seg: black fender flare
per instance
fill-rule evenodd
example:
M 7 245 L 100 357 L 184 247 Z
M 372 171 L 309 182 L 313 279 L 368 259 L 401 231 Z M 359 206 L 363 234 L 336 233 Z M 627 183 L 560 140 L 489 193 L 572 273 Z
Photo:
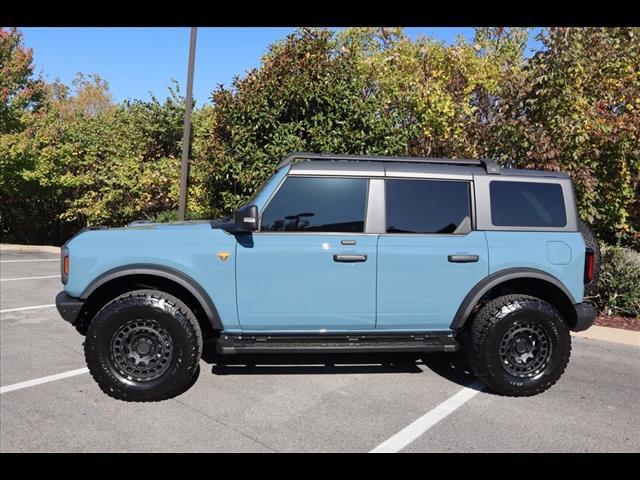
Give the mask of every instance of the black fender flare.
M 207 292 L 200 284 L 187 275 L 176 269 L 162 265 L 150 264 L 131 264 L 124 266 L 114 268 L 103 273 L 97 277 L 85 288 L 80 297 L 83 300 L 88 299 L 91 294 L 103 285 L 117 278 L 134 275 L 148 275 L 160 277 L 174 282 L 189 291 L 200 304 L 202 307 L 213 328 L 217 330 L 224 330 L 220 317 L 214 304 Z
M 459 307 L 449 328 L 455 330 L 461 328 L 470 315 L 477 302 L 492 288 L 506 281 L 521 278 L 532 278 L 549 282 L 560 289 L 572 304 L 576 303 L 572 294 L 561 281 L 554 276 L 541 270 L 530 268 L 519 267 L 517 268 L 511 268 L 492 273 L 476 284 L 468 293 Z

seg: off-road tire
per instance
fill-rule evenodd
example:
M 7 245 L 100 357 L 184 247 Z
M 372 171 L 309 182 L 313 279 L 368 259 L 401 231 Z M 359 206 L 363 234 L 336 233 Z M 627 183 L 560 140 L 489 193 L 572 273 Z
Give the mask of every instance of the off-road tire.
M 103 307 L 89 325 L 84 346 L 86 362 L 91 374 L 103 392 L 116 399 L 125 401 L 146 402 L 165 400 L 181 394 L 192 385 L 194 376 L 198 374 L 203 345 L 201 329 L 193 313 L 184 303 L 172 295 L 157 290 L 137 290 L 118 296 Z M 155 334 L 148 334 L 145 329 L 157 330 L 159 341 L 152 347 L 145 346 L 144 350 L 150 348 L 161 357 L 160 362 L 164 362 L 156 379 L 151 373 L 147 379 L 140 379 L 127 368 L 134 369 L 126 363 L 125 356 L 114 352 L 114 345 L 119 343 L 123 332 L 132 331 L 131 327 L 140 332 L 136 340 L 151 344 Z M 128 352 L 135 350 L 131 347 Z
M 513 294 L 496 298 L 485 305 L 473 319 L 466 344 L 466 349 L 470 364 L 477 377 L 495 393 L 507 396 L 532 396 L 547 390 L 561 377 L 568 363 L 571 350 L 571 341 L 568 326 L 555 308 L 545 301 L 526 295 Z M 527 327 L 543 334 L 543 341 L 538 343 L 538 352 L 543 351 L 539 344 L 546 344 L 546 364 L 541 364 L 539 370 L 533 370 L 524 377 L 509 371 L 513 364 L 506 360 L 505 349 L 507 334 L 520 328 L 526 329 Z
M 600 250 L 599 243 L 592 228 L 586 222 L 579 218 L 578 223 L 579 230 L 582 235 L 587 248 L 593 249 L 594 255 L 594 260 L 593 277 L 592 281 L 585 285 L 585 293 L 589 293 L 593 291 L 600 275 Z

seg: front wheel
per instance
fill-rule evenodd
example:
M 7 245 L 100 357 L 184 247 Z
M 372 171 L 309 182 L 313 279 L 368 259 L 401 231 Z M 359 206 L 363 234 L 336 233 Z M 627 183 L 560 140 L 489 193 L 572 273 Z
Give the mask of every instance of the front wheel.
M 157 401 L 171 398 L 184 392 L 193 382 L 202 352 L 202 334 L 194 314 L 183 302 L 168 293 L 152 290 L 138 290 L 123 294 L 111 301 L 100 310 L 88 328 L 85 344 L 85 356 L 90 373 L 104 392 L 114 398 L 126 401 Z
M 545 301 L 527 295 L 506 295 L 490 301 L 479 312 L 473 321 L 467 346 L 467 351 L 471 365 L 478 378 L 490 387 L 496 393 L 508 396 L 530 396 L 543 392 L 552 386 L 562 375 L 568 363 L 571 349 L 571 341 L 568 327 L 555 308 Z

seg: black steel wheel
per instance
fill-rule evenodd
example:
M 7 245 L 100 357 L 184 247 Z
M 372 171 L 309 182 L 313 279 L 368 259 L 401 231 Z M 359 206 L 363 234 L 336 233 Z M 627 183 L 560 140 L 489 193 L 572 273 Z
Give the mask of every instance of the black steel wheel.
M 534 377 L 544 371 L 550 361 L 552 349 L 551 342 L 544 329 L 533 323 L 524 322 L 513 324 L 502 337 L 499 349 L 499 353 L 503 368 L 510 374 L 517 377 L 526 378 Z
M 138 290 L 118 296 L 102 308 L 89 325 L 85 345 L 85 356 L 89 370 L 101 389 L 111 397 L 127 401 L 156 401 L 171 398 L 182 393 L 191 386 L 198 371 L 198 366 L 202 351 L 202 336 L 198 322 L 189 308 L 177 298 L 164 292 L 149 290 Z
M 139 318 L 124 323 L 112 337 L 109 353 L 112 361 L 122 375 L 132 381 L 143 382 L 154 380 L 162 376 L 169 368 L 173 355 L 173 341 L 168 331 L 160 326 L 156 320 Z
M 568 326 L 559 313 L 553 306 L 542 300 L 531 296 L 514 294 L 500 297 L 489 302 L 478 312 L 471 325 L 466 347 L 471 366 L 478 378 L 486 384 L 496 393 L 509 396 L 528 396 L 543 392 L 552 386 L 561 377 L 568 363 L 571 349 L 571 343 Z

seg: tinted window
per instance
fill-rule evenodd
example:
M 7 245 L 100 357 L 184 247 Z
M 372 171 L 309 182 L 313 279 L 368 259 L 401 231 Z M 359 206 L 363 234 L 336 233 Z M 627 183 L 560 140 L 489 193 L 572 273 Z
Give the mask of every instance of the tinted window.
M 267 206 L 262 218 L 262 231 L 303 231 L 326 232 L 364 232 L 364 226 L 368 179 L 321 178 L 289 177 L 285 181 L 272 200 Z
M 491 208 L 491 216 L 493 225 L 500 226 L 549 227 L 561 227 L 566 226 L 566 218 L 563 194 L 561 185 L 550 183 L 516 182 L 491 181 L 490 186 Z
M 441 234 L 460 233 L 470 230 L 470 210 L 469 187 L 467 182 L 419 180 L 386 180 L 386 201 L 387 233 L 437 233 Z

